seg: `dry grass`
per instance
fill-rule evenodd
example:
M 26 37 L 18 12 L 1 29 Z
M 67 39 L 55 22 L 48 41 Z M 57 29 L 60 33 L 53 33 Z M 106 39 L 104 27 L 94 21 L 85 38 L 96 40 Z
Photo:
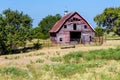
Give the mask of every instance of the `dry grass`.
M 120 45 L 120 40 L 110 40 L 105 42 L 104 43 L 104 44 L 100 46 L 92 45 L 93 44 L 89 45 L 91 44 L 81 45 L 83 44 L 76 45 L 76 46 L 75 48 L 65 49 L 61 49 L 61 46 L 47 47 L 39 50 L 33 51 L 26 53 L 19 54 L 9 55 L 0 56 L 0 65 L 6 65 L 10 64 L 17 65 L 19 66 L 28 64 L 32 62 L 35 63 L 37 59 L 41 59 L 44 60 L 44 63 L 49 63 L 47 64 L 51 63 L 50 58 L 53 57 L 61 56 L 70 53 L 68 52 L 79 51 L 87 51 L 99 49 L 103 49 L 114 48 L 119 45 Z
M 103 77 L 107 76 L 106 79 L 109 79 L 109 76 L 114 77 L 116 73 L 116 71 L 120 71 L 120 61 L 112 60 L 101 60 L 101 64 L 100 67 L 86 68 L 86 72 L 82 74 L 79 74 L 77 73 L 67 78 L 64 78 L 55 76 L 55 73 L 51 70 L 46 71 L 46 72 L 41 69 L 41 65 L 50 64 L 48 65 L 55 64 L 57 63 L 51 61 L 51 58 L 54 57 L 58 57 L 62 56 L 71 52 L 78 51 L 83 51 L 85 53 L 91 50 L 103 49 L 114 48 L 115 48 L 120 45 L 120 40 L 110 40 L 105 42 L 104 43 L 104 44 L 100 46 L 95 45 L 91 44 L 81 45 L 83 44 L 76 45 L 76 47 L 75 48 L 65 49 L 61 49 L 62 45 L 60 46 L 46 47 L 39 50 L 33 51 L 26 53 L 16 54 L 10 55 L 6 55 L 0 56 L 0 69 L 1 69 L 7 66 L 12 66 L 19 67 L 21 69 L 30 69 L 31 71 L 33 70 L 37 73 L 32 75 L 35 77 L 37 77 L 37 79 L 41 80 L 45 79 L 43 80 L 102 80 L 101 77 Z M 93 64 L 97 61 L 89 61 L 86 63 L 90 64 L 89 63 Z M 0 74 L 0 80 L 4 80 L 4 76 L 3 78 Z M 5 79 L 8 80 L 8 79 L 13 80 L 9 78 Z M 83 59 L 82 62 L 84 62 Z M 25 79 L 23 80 L 28 80 L 26 79 Z M 115 80 L 120 80 L 118 79 L 117 79 Z M 22 77 L 21 80 L 23 79 Z

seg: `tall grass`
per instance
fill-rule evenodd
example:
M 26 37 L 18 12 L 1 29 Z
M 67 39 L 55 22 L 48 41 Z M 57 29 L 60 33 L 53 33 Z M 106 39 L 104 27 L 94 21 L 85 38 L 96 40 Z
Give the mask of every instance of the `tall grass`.
M 83 57 L 87 60 L 91 60 L 95 59 L 93 60 L 100 59 L 113 60 L 120 60 L 120 48 L 113 49 L 111 48 L 106 50 L 100 49 L 102 50 L 97 50 L 89 51 L 87 55 Z
M 112 48 L 105 50 L 101 49 L 99 50 L 95 50 L 87 52 L 83 52 L 79 51 L 75 52 L 70 52 L 70 53 L 63 56 L 53 57 L 50 58 L 51 61 L 56 62 L 60 62 L 56 64 L 57 63 L 46 64 L 40 65 L 42 64 L 35 64 L 38 63 L 44 63 L 44 60 L 40 59 L 38 59 L 37 58 L 36 63 L 31 62 L 29 65 L 26 65 L 27 70 L 22 69 L 15 67 L 7 67 L 0 69 L 0 76 L 1 76 L 7 80 L 9 79 L 12 80 L 18 80 L 16 79 L 25 80 L 67 80 L 65 79 L 70 80 L 119 80 L 120 78 L 120 74 L 119 63 L 115 65 L 111 64 L 111 67 L 109 64 L 111 63 L 108 63 L 110 59 L 111 60 L 115 60 L 119 62 L 120 58 L 120 47 L 119 47 L 115 49 L 110 49 Z M 99 72 L 95 70 L 100 70 Z M 41 52 L 40 54 L 37 55 L 41 55 Z M 110 66 L 107 66 L 108 65 Z
M 0 74 L 2 74 L 4 76 L 11 76 L 13 78 L 19 77 L 26 78 L 30 78 L 29 72 L 26 70 L 20 69 L 16 67 L 7 67 L 5 68 L 4 68 L 0 70 Z
M 43 63 L 45 61 L 42 59 L 38 59 L 37 58 L 36 63 Z
M 60 62 L 64 59 L 61 57 L 52 57 L 49 59 L 53 62 Z
M 76 64 L 62 64 L 64 65 L 59 65 L 55 67 L 54 68 L 55 73 L 58 74 L 63 77 L 67 77 L 77 73 L 84 73 L 85 71 L 85 67 L 83 67 L 83 66 L 79 64 L 80 65 Z
M 64 56 L 63 57 L 65 63 L 79 63 L 81 57 L 83 57 L 83 53 L 79 51 L 77 52 L 72 52 Z

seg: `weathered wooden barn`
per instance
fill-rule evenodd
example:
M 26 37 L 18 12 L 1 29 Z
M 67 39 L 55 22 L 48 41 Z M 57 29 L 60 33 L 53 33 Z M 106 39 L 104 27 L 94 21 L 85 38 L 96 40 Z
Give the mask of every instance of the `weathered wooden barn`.
M 65 15 L 57 22 L 56 23 L 51 29 L 49 32 L 50 32 L 50 37 L 51 41 L 55 43 L 66 44 L 74 44 L 83 43 L 87 43 L 92 42 L 94 37 L 95 31 L 93 29 L 88 23 L 85 19 L 76 12 L 72 12 L 74 13 L 69 13 Z

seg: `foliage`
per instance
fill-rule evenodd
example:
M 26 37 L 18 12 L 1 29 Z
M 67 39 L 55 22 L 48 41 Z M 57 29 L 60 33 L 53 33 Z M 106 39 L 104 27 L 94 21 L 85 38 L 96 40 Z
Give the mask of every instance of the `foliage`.
M 33 33 L 34 33 L 34 37 L 40 39 L 45 39 L 49 38 L 49 31 L 53 26 L 61 17 L 61 15 L 59 14 L 54 15 L 56 16 L 49 15 L 44 18 L 39 22 L 38 27 L 34 28 Z
M 106 27 L 106 30 L 109 34 L 110 31 L 114 31 L 116 34 L 120 35 L 120 13 L 119 15 L 120 11 L 120 7 L 116 8 L 107 8 L 103 11 L 104 12 L 100 14 L 95 17 L 94 20 L 97 24 L 97 25 L 102 27 Z
M 34 43 L 33 45 L 34 49 L 38 50 L 38 49 L 42 48 L 42 44 L 41 44 L 37 42 L 38 43 Z
M 13 11 L 10 9 L 6 9 L 8 10 L 4 10 L 2 15 L 1 13 L 0 16 L 0 49 L 2 52 L 2 54 L 6 54 L 7 53 L 12 51 L 10 50 L 17 48 L 18 46 L 22 46 L 25 47 L 26 41 L 27 40 L 31 40 L 32 36 L 30 35 L 32 34 L 31 31 L 32 21 L 31 17 L 26 14 L 23 14 L 23 12 L 19 12 L 16 10 L 17 11 Z
M 104 31 L 101 27 L 97 26 L 99 27 L 95 27 L 96 36 L 101 37 L 99 36 L 103 36 L 104 32 Z

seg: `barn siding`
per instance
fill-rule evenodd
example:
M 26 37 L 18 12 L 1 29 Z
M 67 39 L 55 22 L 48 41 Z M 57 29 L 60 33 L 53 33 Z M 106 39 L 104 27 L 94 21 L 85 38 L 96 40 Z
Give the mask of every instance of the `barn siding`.
M 56 33 L 50 33 L 50 40 L 55 43 L 57 42 L 56 39 Z
M 90 35 L 91 37 L 92 42 L 91 40 L 92 43 L 94 36 L 94 32 L 82 32 L 81 36 L 82 42 L 82 43 L 86 43 L 90 42 Z

